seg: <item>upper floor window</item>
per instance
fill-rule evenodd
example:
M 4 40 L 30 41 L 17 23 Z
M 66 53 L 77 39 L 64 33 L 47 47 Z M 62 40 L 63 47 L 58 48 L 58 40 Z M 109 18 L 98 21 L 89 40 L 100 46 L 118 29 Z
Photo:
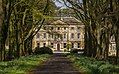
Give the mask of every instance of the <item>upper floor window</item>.
M 80 37 L 80 33 L 78 33 L 77 36 L 78 40 Z
M 60 38 L 61 36 L 60 37 L 59 33 L 57 37 Z
M 111 42 L 115 42 L 115 37 L 113 36 L 111 36 Z
M 66 30 L 66 27 L 64 27 L 64 30 Z
M 66 34 L 64 34 L 64 40 L 66 38 Z
M 46 33 L 45 32 L 43 36 L 44 36 L 45 39 L 46 37 Z
M 80 28 L 81 27 L 77 27 L 78 31 Z
M 40 38 L 40 34 L 38 32 L 36 35 L 36 38 Z
M 42 29 L 46 30 L 46 27 L 45 27 Z
M 71 30 L 74 30 L 74 27 L 71 27 Z
M 74 33 L 71 33 L 71 38 L 74 38 Z
M 59 27 L 56 29 L 60 30 L 60 27 Z

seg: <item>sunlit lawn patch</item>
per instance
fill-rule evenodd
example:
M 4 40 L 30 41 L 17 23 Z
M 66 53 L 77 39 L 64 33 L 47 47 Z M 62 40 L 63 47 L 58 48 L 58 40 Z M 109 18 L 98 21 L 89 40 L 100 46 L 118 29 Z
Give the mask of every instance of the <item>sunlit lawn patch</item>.
M 25 57 L 25 56 L 18 59 L 16 59 L 12 61 L 4 62 L 0 62 L 0 74 L 24 74 L 29 70 L 33 68 L 37 65 L 39 65 L 43 63 L 43 61 L 46 61 L 49 57 L 49 55 L 45 54 L 43 55 L 32 55 Z

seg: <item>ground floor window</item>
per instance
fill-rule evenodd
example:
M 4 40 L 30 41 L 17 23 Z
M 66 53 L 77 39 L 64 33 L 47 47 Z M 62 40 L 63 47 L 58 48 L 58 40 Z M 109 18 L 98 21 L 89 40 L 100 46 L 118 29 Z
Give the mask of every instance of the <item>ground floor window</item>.
M 44 48 L 46 45 L 46 43 L 43 43 Z
M 51 43 L 51 47 L 52 49 L 54 44 L 52 43 Z
M 64 48 L 66 48 L 66 43 L 64 43 Z
M 77 43 L 77 47 L 80 48 L 80 43 Z
M 40 47 L 40 43 L 38 41 L 37 43 L 37 47 Z
M 74 43 L 72 43 L 71 47 L 74 48 Z

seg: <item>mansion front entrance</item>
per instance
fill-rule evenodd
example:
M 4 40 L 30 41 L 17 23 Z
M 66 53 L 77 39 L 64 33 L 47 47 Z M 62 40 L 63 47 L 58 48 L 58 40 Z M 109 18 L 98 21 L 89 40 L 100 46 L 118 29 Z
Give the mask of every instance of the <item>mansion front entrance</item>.
M 57 51 L 60 51 L 60 44 L 58 42 L 57 47 Z

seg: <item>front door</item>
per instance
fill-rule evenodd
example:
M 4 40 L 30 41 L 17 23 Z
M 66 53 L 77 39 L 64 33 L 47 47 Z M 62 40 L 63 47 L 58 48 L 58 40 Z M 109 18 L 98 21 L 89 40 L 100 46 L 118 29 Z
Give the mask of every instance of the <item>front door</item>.
M 60 51 L 60 44 L 58 42 L 57 46 L 57 50 Z

